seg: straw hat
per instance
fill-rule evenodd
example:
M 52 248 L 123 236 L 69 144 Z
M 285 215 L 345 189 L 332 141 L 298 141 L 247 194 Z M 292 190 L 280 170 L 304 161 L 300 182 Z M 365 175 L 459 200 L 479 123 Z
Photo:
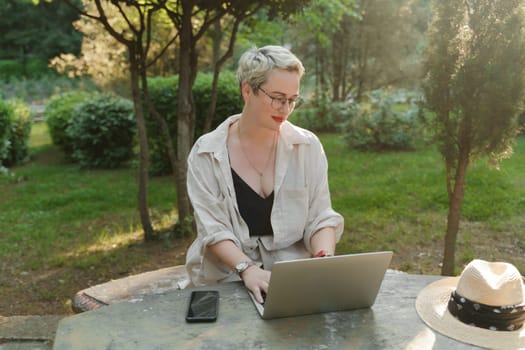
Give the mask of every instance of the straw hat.
M 489 262 L 477 259 L 470 262 L 465 268 L 459 277 L 452 277 L 441 279 L 426 286 L 419 294 L 416 300 L 416 309 L 421 319 L 430 327 L 441 334 L 462 342 L 482 347 L 494 349 L 525 349 L 525 291 L 522 278 L 518 270 L 511 264 L 500 262 Z

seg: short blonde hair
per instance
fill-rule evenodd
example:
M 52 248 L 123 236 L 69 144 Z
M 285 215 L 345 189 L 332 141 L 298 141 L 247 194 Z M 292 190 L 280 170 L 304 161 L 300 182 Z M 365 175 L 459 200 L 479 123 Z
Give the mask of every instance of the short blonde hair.
M 241 57 L 238 64 L 237 76 L 239 84 L 246 82 L 251 86 L 252 90 L 256 91 L 262 84 L 266 82 L 268 74 L 274 70 L 281 69 L 298 73 L 301 78 L 304 73 L 304 67 L 302 63 L 291 51 L 284 47 L 280 46 L 269 45 L 261 48 L 253 48 L 244 53 Z

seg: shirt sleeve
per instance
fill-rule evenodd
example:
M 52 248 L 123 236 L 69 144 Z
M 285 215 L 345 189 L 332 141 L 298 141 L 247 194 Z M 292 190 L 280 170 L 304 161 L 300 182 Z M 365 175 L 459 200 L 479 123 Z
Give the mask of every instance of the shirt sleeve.
M 196 143 L 189 155 L 188 160 L 188 164 L 187 185 L 189 197 L 193 207 L 197 227 L 198 235 L 197 239 L 201 242 L 200 254 L 204 255 L 206 247 L 224 240 L 232 240 L 236 245 L 240 246 L 239 238 L 234 235 L 230 215 L 226 201 L 224 190 L 227 186 L 218 166 L 217 162 L 212 153 L 198 153 L 198 143 Z
M 344 218 L 332 208 L 328 180 L 328 162 L 322 144 L 316 136 L 312 134 L 314 140 L 310 143 L 311 153 L 307 165 L 307 169 L 309 180 L 309 207 L 307 220 L 304 235 L 304 243 L 307 250 L 311 251 L 310 241 L 313 235 L 319 230 L 326 227 L 334 227 L 336 236 L 336 241 L 340 241 L 344 228 Z

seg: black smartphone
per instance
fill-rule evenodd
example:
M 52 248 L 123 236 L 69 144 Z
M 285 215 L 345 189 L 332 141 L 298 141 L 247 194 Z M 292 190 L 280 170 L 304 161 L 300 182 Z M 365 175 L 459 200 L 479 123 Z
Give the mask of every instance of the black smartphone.
M 215 290 L 209 290 L 207 291 L 192 291 L 191 295 L 188 309 L 186 317 L 186 322 L 212 322 L 216 321 L 218 314 L 219 292 Z

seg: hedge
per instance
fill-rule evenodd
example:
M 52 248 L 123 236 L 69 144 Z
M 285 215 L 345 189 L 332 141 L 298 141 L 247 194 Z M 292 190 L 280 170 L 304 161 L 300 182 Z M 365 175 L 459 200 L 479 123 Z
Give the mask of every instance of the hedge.
M 12 100 L 8 101 L 0 100 L 0 167 L 7 167 L 23 163 L 29 158 L 29 149 L 28 144 L 31 127 L 31 114 L 30 110 L 26 104 L 17 100 Z
M 177 107 L 178 75 L 168 77 L 156 77 L 148 80 L 149 94 L 157 110 L 166 120 L 169 126 L 172 139 L 176 149 L 177 131 Z M 212 123 L 213 129 L 229 116 L 241 112 L 243 104 L 236 77 L 234 72 L 226 71 L 220 74 L 217 91 L 218 90 L 216 110 Z M 150 157 L 150 170 L 153 175 L 164 175 L 172 172 L 165 144 L 159 125 L 155 121 L 150 115 L 147 119 L 148 142 Z M 211 97 L 213 75 L 209 73 L 198 73 L 193 89 L 193 95 L 196 108 L 196 114 L 195 139 L 203 134 L 203 127 Z

